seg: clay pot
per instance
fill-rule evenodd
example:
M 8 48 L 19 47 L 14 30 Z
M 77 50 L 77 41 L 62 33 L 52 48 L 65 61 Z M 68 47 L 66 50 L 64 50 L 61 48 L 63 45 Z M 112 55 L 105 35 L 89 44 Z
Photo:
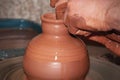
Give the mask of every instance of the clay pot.
M 56 14 L 49 13 L 47 14 L 46 14 L 41 17 L 42 21 L 42 27 L 43 33 L 35 37 L 29 44 L 26 50 L 26 52 L 24 58 L 24 72 L 25 70 L 27 80 L 84 80 L 89 68 L 89 61 L 87 52 L 85 44 L 79 39 L 75 38 L 77 37 L 72 37 L 69 33 L 66 26 L 64 25 L 62 20 L 56 20 L 55 15 Z

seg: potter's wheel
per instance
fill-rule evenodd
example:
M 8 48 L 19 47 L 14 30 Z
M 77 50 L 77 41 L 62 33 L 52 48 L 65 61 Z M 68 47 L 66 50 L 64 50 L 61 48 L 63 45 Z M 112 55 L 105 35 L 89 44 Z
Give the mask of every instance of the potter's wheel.
M 22 57 L 18 57 L 16 58 L 8 59 L 0 62 L 0 80 L 23 80 L 24 78 L 24 73 L 22 67 Z
M 91 63 L 91 67 L 88 75 L 87 76 L 86 80 L 120 80 L 120 67 L 117 66 L 113 64 L 106 61 L 102 61 L 98 59 L 91 57 L 90 59 Z M 23 57 L 18 57 L 16 58 L 8 59 L 0 62 L 0 80 L 24 80 L 24 76 L 25 78 L 24 73 L 22 67 L 22 61 Z

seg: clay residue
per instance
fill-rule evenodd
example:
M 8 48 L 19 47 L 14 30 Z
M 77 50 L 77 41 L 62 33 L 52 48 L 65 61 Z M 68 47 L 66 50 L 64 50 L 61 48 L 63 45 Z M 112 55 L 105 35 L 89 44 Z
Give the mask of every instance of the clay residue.
M 89 39 L 97 42 L 103 44 L 105 47 L 108 48 L 109 50 L 116 54 L 116 55 L 120 56 L 120 43 L 119 42 L 117 42 L 119 39 L 116 39 L 116 36 L 113 37 L 111 37 L 111 39 L 110 38 L 107 38 L 108 36 L 100 36 L 101 35 L 91 36 L 91 37 L 89 37 Z M 113 36 L 111 35 L 111 36 Z M 116 34 L 115 34 L 116 35 Z M 110 35 L 109 35 L 110 36 Z
M 120 18 L 119 14 L 120 6 L 120 0 L 115 0 L 114 2 L 113 0 L 106 11 L 105 16 L 105 20 L 106 24 L 112 28 L 113 29 L 119 30 L 120 32 Z

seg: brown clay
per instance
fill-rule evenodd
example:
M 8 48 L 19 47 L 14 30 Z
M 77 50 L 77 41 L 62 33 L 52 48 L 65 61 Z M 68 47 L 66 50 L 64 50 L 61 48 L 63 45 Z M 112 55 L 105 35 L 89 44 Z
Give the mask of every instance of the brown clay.
M 57 6 L 55 12 L 56 10 L 56 18 L 59 19 L 64 19 L 64 16 L 66 8 L 67 2 L 63 2 L 65 3 L 59 4 L 59 6 Z
M 111 33 L 113 34 L 108 34 L 106 37 L 110 39 L 119 43 L 120 43 L 120 35 L 119 34 Z
M 105 36 L 93 36 L 89 37 L 89 39 L 100 43 L 102 44 L 111 51 L 117 55 L 120 56 L 120 43 L 116 41 L 112 40 L 108 38 L 107 39 L 108 35 L 107 37 Z M 113 39 L 117 38 L 115 37 L 115 36 L 111 38 Z M 110 35 L 109 34 L 109 36 L 110 36 Z
M 93 29 L 92 27 L 88 26 L 86 26 L 86 23 L 83 17 L 79 16 L 78 15 L 78 14 L 76 14 L 73 16 L 74 15 L 70 16 L 69 14 L 69 17 L 65 15 L 65 11 L 69 10 L 69 11 L 71 10 L 71 15 L 73 11 L 74 14 L 75 10 L 77 12 L 78 10 L 79 14 L 82 13 L 83 11 L 83 13 L 88 15 L 86 16 L 90 15 L 87 13 L 84 13 L 84 12 L 84 7 L 82 12 L 81 12 L 79 12 L 80 7 L 75 7 L 77 6 L 76 4 L 79 3 L 79 4 L 83 4 L 78 1 L 78 2 L 77 1 L 77 0 L 76 1 L 78 3 L 76 3 L 75 5 L 74 1 L 70 1 L 73 2 L 68 4 L 68 0 L 56 0 L 58 1 L 52 0 L 51 3 L 55 5 L 54 6 L 56 10 L 56 15 L 57 19 L 64 19 L 62 18 L 66 17 L 65 23 L 67 26 L 69 30 L 69 32 L 75 35 L 82 35 L 86 37 L 90 35 L 91 33 L 92 32 L 88 32 L 89 30 L 92 31 L 97 31 L 97 29 Z M 97 35 L 93 36 L 92 35 L 89 39 L 100 43 L 104 45 L 110 50 L 116 54 L 120 56 L 120 35 L 115 34 L 113 33 L 114 34 L 109 34 L 105 36 L 104 35 L 102 36 Z M 106 24 L 106 26 L 103 26 L 103 28 L 105 31 L 110 29 L 109 28 Z M 97 22 L 96 26 L 99 26 L 96 28 L 100 28 L 101 27 Z M 119 24 L 119 21 L 115 21 L 116 24 L 118 22 Z M 106 20 L 109 22 L 110 19 Z M 111 22 L 110 24 L 111 24 L 115 22 Z M 115 27 L 115 25 L 113 26 L 112 24 L 112 27 Z M 88 9 L 87 11 L 89 11 L 89 6 Z M 67 8 L 71 8 L 71 9 L 67 9 Z M 87 29 L 88 31 L 84 31 Z M 93 15 L 96 13 L 94 12 L 95 13 L 91 15 Z M 96 19 L 94 22 L 97 21 Z M 72 6 L 72 7 L 70 6 L 71 4 Z M 105 9 L 104 7 L 103 11 Z M 90 4 L 89 0 L 88 1 Z M 84 0 L 83 2 L 84 5 Z M 98 4 L 100 3 L 95 3 Z M 101 8 L 103 7 L 102 5 Z M 109 3 L 108 1 L 107 3 Z M 108 7 L 107 5 L 106 7 Z M 86 2 L 85 3 L 86 5 Z
M 85 44 L 80 40 L 79 41 L 76 37 L 72 37 L 69 33 L 66 26 L 64 25 L 62 20 L 56 20 L 55 18 L 55 14 L 49 13 L 47 14 L 46 14 L 41 17 L 42 21 L 42 27 L 43 33 L 35 37 L 29 44 L 26 51 L 24 58 L 24 70 L 26 74 L 27 78 L 27 80 L 84 80 L 85 77 L 89 69 L 89 61 L 87 52 Z
M 51 7 L 55 8 L 56 18 L 59 19 L 63 19 L 64 17 L 65 12 L 67 7 L 67 4 L 68 0 L 50 0 L 50 3 Z
M 64 19 L 64 15 L 67 7 L 67 1 L 69 0 L 64 0 L 60 1 L 60 0 L 56 3 L 55 7 L 56 5 L 55 10 L 57 20 L 58 19 Z
M 55 7 L 55 4 L 59 1 L 57 0 L 50 0 L 50 5 L 51 7 Z

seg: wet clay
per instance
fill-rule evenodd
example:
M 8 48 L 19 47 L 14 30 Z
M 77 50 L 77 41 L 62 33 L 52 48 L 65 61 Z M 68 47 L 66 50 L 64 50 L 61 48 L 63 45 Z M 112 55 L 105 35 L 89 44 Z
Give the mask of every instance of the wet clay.
M 107 36 L 98 36 L 97 34 L 96 36 L 91 36 L 91 37 L 89 37 L 89 39 L 95 41 L 104 45 L 107 48 L 115 54 L 119 56 L 120 56 L 120 43 L 118 42 L 119 38 L 117 38 L 118 36 L 114 34 L 114 37 L 112 33 L 111 35 L 107 35 Z M 109 38 L 111 36 L 111 38 Z M 113 37 L 112 37 L 113 36 Z
M 55 4 L 59 1 L 57 0 L 50 0 L 50 5 L 51 7 L 55 7 Z
M 67 1 L 69 0 L 50 0 L 50 3 L 51 7 L 55 8 L 56 18 L 57 19 L 63 19 L 64 17 L 65 12 L 67 7 Z
M 46 14 L 41 17 L 42 21 L 42 27 L 43 33 L 35 37 L 29 44 L 26 50 L 26 52 L 24 58 L 24 70 L 26 74 L 27 78 L 27 80 L 84 80 L 85 77 L 88 72 L 89 68 L 89 61 L 87 52 L 85 44 L 79 39 L 70 35 L 68 31 L 66 26 L 63 24 L 63 20 L 56 20 L 55 14 L 49 13 L 47 14 Z
M 111 33 L 113 34 L 108 34 L 106 37 L 110 39 L 119 43 L 120 43 L 120 35 L 119 34 Z

